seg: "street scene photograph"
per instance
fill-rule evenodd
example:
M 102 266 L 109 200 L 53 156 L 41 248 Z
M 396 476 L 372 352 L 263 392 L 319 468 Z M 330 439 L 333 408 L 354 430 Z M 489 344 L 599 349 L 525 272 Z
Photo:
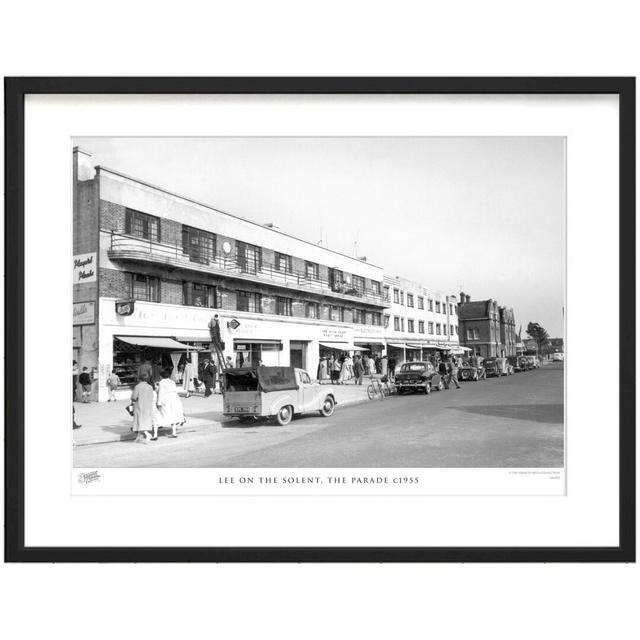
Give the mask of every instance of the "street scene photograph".
M 185 138 L 79 137 L 72 140 L 73 256 L 72 444 L 74 468 L 270 468 L 565 469 L 565 226 L 566 220 L 565 139 L 561 137 L 241 137 Z

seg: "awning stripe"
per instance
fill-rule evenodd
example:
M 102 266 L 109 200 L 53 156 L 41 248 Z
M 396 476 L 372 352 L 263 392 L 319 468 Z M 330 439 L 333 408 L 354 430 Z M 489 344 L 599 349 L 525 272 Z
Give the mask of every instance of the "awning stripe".
M 186 350 L 190 348 L 188 345 L 178 342 L 172 338 L 162 337 L 140 336 L 114 336 L 118 339 L 126 343 L 138 346 L 145 346 L 159 348 L 178 350 Z

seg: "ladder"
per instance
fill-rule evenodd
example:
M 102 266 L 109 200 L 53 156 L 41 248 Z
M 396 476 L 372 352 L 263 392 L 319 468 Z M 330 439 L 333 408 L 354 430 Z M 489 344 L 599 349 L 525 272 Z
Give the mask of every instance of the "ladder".
M 219 371 L 223 372 L 227 369 L 230 368 L 226 362 L 225 363 L 224 355 L 222 351 L 220 343 L 216 340 L 212 340 L 210 344 L 210 349 L 212 354 L 216 353 L 215 354 L 219 367 Z

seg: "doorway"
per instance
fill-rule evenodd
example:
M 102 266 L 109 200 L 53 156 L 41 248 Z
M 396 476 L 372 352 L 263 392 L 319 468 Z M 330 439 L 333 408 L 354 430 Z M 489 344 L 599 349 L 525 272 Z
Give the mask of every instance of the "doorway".
M 290 341 L 290 366 L 298 368 L 305 369 L 306 361 L 306 350 L 307 346 L 306 342 L 300 341 Z

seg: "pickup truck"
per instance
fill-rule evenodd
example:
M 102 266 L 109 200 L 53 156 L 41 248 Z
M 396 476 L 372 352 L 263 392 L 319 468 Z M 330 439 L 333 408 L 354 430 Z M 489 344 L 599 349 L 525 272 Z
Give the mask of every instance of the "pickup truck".
M 334 394 L 326 391 L 326 387 L 312 381 L 308 373 L 304 370 L 292 367 L 280 367 L 260 366 L 255 369 L 245 368 L 232 368 L 224 371 L 222 388 L 223 396 L 223 415 L 238 417 L 241 421 L 252 420 L 258 417 L 275 418 L 278 424 L 282 426 L 289 424 L 295 414 L 299 414 L 317 411 L 324 417 L 330 417 L 334 412 L 337 403 Z

